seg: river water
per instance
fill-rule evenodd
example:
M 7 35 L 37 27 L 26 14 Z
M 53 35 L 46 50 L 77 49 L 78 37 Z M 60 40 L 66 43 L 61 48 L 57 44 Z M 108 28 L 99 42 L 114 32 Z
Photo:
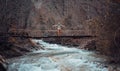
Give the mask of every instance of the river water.
M 41 40 L 32 40 L 33 42 L 38 43 L 39 43 L 39 45 L 43 47 L 46 50 L 39 50 L 31 52 L 23 56 L 16 58 L 8 60 L 9 61 L 9 65 L 8 66 L 7 71 L 108 71 L 108 66 L 105 64 L 104 64 L 106 60 L 106 57 L 101 55 L 96 54 L 95 52 L 79 49 L 78 49 L 74 47 L 62 46 L 57 44 L 53 44 L 47 43 Z

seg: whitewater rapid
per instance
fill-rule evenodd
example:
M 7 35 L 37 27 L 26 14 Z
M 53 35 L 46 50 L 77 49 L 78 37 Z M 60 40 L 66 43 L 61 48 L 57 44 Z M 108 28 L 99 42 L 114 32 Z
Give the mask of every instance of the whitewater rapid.
M 95 52 L 83 50 L 82 49 L 78 49 L 74 47 L 69 48 L 68 46 L 62 46 L 57 44 L 53 44 L 47 43 L 41 40 L 32 40 L 33 42 L 38 43 L 40 43 L 38 44 L 46 50 L 40 50 L 34 51 L 28 54 L 27 54 L 24 56 L 14 59 L 10 60 L 9 63 L 7 70 L 8 71 L 108 71 L 107 65 L 104 64 L 104 63 L 106 60 L 107 59 L 103 56 L 99 55 L 98 56 Z

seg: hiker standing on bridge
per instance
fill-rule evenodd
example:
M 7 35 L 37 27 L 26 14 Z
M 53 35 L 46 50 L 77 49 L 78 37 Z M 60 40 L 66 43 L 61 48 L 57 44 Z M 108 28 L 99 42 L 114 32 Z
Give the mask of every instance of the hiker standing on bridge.
M 52 26 L 57 28 L 57 36 L 60 36 L 62 32 L 62 28 L 66 26 L 62 25 L 59 21 L 58 24 Z

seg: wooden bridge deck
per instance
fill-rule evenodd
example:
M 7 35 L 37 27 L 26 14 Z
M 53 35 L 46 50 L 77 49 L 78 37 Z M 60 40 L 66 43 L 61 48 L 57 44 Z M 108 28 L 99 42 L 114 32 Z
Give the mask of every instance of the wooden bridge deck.
M 45 38 L 81 38 L 90 37 L 94 37 L 96 36 L 88 32 L 86 32 L 82 30 L 62 30 L 60 35 L 58 37 L 57 32 L 57 30 L 33 30 L 23 29 L 19 29 L 17 30 L 10 30 L 9 32 L 5 33 L 0 33 L 0 37 L 9 37 L 9 36 L 13 37 L 17 37 L 32 38 L 38 39 Z

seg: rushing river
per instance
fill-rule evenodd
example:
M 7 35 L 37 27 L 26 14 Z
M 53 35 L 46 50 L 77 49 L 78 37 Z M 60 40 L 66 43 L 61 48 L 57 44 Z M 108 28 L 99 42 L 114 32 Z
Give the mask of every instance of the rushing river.
M 106 59 L 104 56 L 98 55 L 94 52 L 78 49 L 74 47 L 69 48 L 66 46 L 62 46 L 60 45 L 47 43 L 41 40 L 33 40 L 34 42 L 39 43 L 39 45 L 43 47 L 46 50 L 42 50 L 34 51 L 18 58 L 13 59 L 9 60 L 9 63 L 7 71 L 108 71 L 108 66 L 103 63 L 107 60 Z

